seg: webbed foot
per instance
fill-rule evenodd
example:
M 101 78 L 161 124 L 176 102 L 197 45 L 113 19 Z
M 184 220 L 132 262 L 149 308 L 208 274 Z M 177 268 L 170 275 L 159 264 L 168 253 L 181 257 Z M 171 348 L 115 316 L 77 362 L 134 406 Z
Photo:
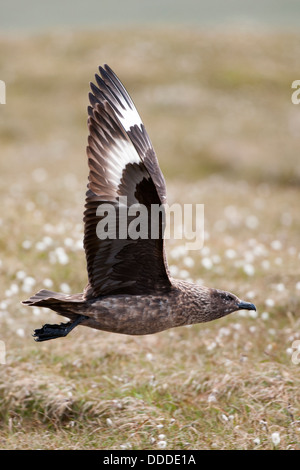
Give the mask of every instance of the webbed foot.
M 67 336 L 71 331 L 87 317 L 83 315 L 79 315 L 75 321 L 66 323 L 56 324 L 45 324 L 41 329 L 35 329 L 33 337 L 34 337 L 35 341 L 40 342 Z

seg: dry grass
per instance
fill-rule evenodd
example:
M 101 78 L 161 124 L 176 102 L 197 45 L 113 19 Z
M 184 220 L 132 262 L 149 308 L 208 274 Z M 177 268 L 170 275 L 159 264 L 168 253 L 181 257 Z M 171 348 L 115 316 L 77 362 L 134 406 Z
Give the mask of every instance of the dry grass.
M 299 36 L 240 32 L 210 32 L 159 30 L 91 33 L 70 33 L 21 38 L 2 37 L 0 41 L 0 77 L 7 83 L 7 104 L 0 107 L 1 161 L 1 284 L 3 292 L 0 304 L 1 338 L 6 344 L 6 365 L 0 365 L 0 448 L 99 449 L 192 449 L 299 449 L 299 366 L 291 362 L 292 342 L 299 337 L 300 286 L 299 281 L 299 194 L 300 108 L 291 103 L 291 82 L 298 78 Z M 127 337 L 78 328 L 66 339 L 40 344 L 35 343 L 31 336 L 33 329 L 57 318 L 53 312 L 22 307 L 18 302 L 45 285 L 79 292 L 86 283 L 85 258 L 81 248 L 83 204 L 87 171 L 85 156 L 87 91 L 97 65 L 107 61 L 122 78 L 135 99 L 157 150 L 168 185 L 169 202 L 204 202 L 207 239 L 203 251 L 186 253 L 174 242 L 168 242 L 168 258 L 174 275 L 232 291 L 259 306 L 257 316 L 234 314 L 217 322 L 172 330 L 148 337 Z M 277 447 L 271 440 L 274 432 L 281 434 Z

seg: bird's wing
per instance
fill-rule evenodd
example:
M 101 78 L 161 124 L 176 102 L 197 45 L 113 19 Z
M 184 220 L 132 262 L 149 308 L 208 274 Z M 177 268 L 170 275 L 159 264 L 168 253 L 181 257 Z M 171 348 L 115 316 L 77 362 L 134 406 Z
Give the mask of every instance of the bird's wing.
M 89 169 L 89 179 L 84 216 L 85 229 L 84 246 L 86 254 L 89 283 L 85 291 L 85 298 L 91 298 L 112 294 L 136 294 L 149 293 L 157 288 L 169 290 L 170 284 L 164 251 L 163 228 L 163 215 L 159 212 L 154 229 L 155 236 L 151 238 L 151 224 L 153 220 L 151 209 L 153 205 L 157 208 L 166 202 L 166 186 L 155 153 L 143 124 L 129 95 L 119 80 L 109 67 L 99 68 L 100 76 L 96 75 L 97 86 L 91 83 L 90 103 L 88 123 L 89 133 L 87 150 Z M 143 229 L 140 237 L 134 238 L 131 231 L 135 226 L 138 230 L 142 230 L 135 215 L 143 215 Z M 134 204 L 138 212 L 128 213 L 128 208 Z
M 166 187 L 164 178 L 159 166 L 156 154 L 150 140 L 144 125 L 134 104 L 126 89 L 118 78 L 108 65 L 105 65 L 104 68 L 99 67 L 100 75 L 95 75 L 97 86 L 91 84 L 92 92 L 89 97 L 93 108 L 98 102 L 102 103 L 107 102 L 114 113 L 116 118 L 122 126 L 144 164 L 150 174 L 157 191 L 159 197 L 162 204 L 166 203 Z

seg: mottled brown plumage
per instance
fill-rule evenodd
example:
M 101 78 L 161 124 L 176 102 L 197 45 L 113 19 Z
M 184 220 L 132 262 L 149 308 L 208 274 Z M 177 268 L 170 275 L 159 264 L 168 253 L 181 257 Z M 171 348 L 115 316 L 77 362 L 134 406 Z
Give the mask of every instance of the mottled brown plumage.
M 163 217 L 159 220 L 158 235 L 155 239 L 148 237 L 134 239 L 130 236 L 100 239 L 97 233 L 97 227 L 104 217 L 104 209 L 108 203 L 117 211 L 117 230 L 122 221 L 122 200 L 126 197 L 126 209 L 133 204 L 144 205 L 147 209 L 150 228 L 151 222 L 151 206 L 155 204 L 161 206 L 166 203 L 166 185 L 149 137 L 131 98 L 113 71 L 106 64 L 96 76 L 97 86 L 92 83 L 88 111 L 88 127 L 89 131 L 87 152 L 89 169 L 89 179 L 84 216 L 84 245 L 87 261 L 88 283 L 82 294 L 68 295 L 42 290 L 23 303 L 27 305 L 37 305 L 49 308 L 70 319 L 69 323 L 57 325 L 45 325 L 40 329 L 35 330 L 35 341 L 43 341 L 67 335 L 78 324 L 101 330 L 124 334 L 141 335 L 154 333 L 170 328 L 214 320 L 239 309 L 256 309 L 253 304 L 242 301 L 233 294 L 171 278 L 165 255 L 163 233 Z M 130 215 L 127 219 L 127 228 L 134 218 Z

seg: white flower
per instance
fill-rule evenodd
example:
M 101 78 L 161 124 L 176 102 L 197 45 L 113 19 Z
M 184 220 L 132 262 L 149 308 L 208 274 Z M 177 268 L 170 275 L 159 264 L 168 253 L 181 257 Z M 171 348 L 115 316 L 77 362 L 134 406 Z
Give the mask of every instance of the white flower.
M 48 288 L 51 288 L 53 285 L 53 281 L 51 279 L 47 278 L 46 277 L 43 281 L 44 286 Z
M 266 270 L 268 270 L 270 268 L 270 264 L 269 260 L 263 260 L 261 263 L 262 268 Z
M 282 244 L 279 240 L 275 240 L 271 242 L 271 247 L 272 249 L 277 251 L 281 249 L 282 248 Z
M 296 289 L 299 290 L 300 290 L 300 282 L 297 282 L 296 285 Z
M 247 299 L 254 299 L 256 295 L 254 291 L 248 291 L 245 296 Z
M 106 423 L 108 426 L 112 426 L 113 424 L 112 420 L 109 418 L 106 419 Z
M 25 276 L 24 283 L 31 286 L 32 286 L 36 284 L 36 280 L 32 277 L 31 276 L 27 276 L 26 278 Z
M 30 276 L 28 276 L 24 278 L 22 288 L 23 291 L 29 293 L 32 289 L 36 282 L 34 278 Z
M 159 434 L 158 436 L 159 440 L 164 440 L 166 436 L 163 434 Z
M 226 327 L 222 327 L 219 329 L 218 336 L 220 337 L 225 336 L 229 336 L 231 332 L 230 330 L 231 329 Z
M 154 360 L 153 359 L 153 355 L 151 353 L 147 353 L 146 355 L 146 359 L 150 361 Z
M 31 248 L 32 244 L 32 242 L 28 240 L 24 240 L 22 243 L 22 247 L 27 250 Z
M 249 312 L 249 316 L 252 318 L 257 318 L 258 314 L 257 311 L 252 310 L 252 311 Z
M 64 265 L 68 263 L 69 262 L 69 258 L 65 251 L 63 247 L 59 247 L 55 249 L 55 254 L 56 252 L 57 259 L 59 263 Z
M 184 245 L 180 245 L 172 249 L 170 254 L 172 258 L 177 259 L 185 255 L 186 253 L 186 249 Z
M 53 243 L 53 239 L 49 236 L 44 236 L 43 238 L 43 242 L 46 247 L 48 247 L 52 245 Z
M 45 251 L 46 247 L 45 243 L 42 241 L 40 241 L 36 243 L 35 248 L 39 251 Z
M 225 251 L 225 255 L 228 259 L 232 259 L 236 257 L 236 251 L 233 249 L 228 249 Z
M 268 307 L 274 307 L 275 303 L 273 299 L 269 298 L 265 300 L 265 305 Z
M 76 241 L 75 244 L 75 248 L 78 250 L 82 250 L 84 248 L 83 245 L 83 241 L 84 240 L 80 239 Z
M 55 250 L 50 252 L 49 255 L 49 260 L 51 264 L 54 264 L 58 262 L 61 264 L 65 265 L 66 264 L 69 262 L 69 258 L 65 251 L 63 247 L 57 247 Z
M 202 260 L 202 265 L 207 269 L 211 269 L 213 266 L 212 260 L 210 258 L 206 257 L 205 256 Z
M 275 446 L 279 445 L 280 441 L 280 436 L 279 432 L 275 432 L 273 433 L 272 433 L 271 437 L 272 441 Z
M 239 310 L 238 312 L 238 316 L 241 317 L 247 317 L 248 315 L 248 311 L 244 310 Z
M 18 285 L 16 283 L 12 283 L 14 284 L 11 284 L 10 289 L 10 291 L 14 294 L 18 293 L 19 289 Z
M 208 345 L 207 346 L 207 350 L 210 351 L 214 349 L 215 349 L 216 345 L 217 346 L 216 342 L 213 342 Z
M 74 242 L 72 238 L 68 237 L 64 239 L 64 245 L 67 247 L 72 248 L 74 244 Z
M 159 441 L 158 440 L 157 446 L 161 449 L 166 448 L 167 442 L 163 440 Z
M 224 364 L 225 367 L 231 367 L 232 363 L 233 362 L 229 359 L 225 359 Z
M 256 216 L 252 215 L 251 215 L 247 217 L 245 223 L 248 228 L 253 229 L 257 228 L 258 224 L 258 220 Z
M 256 256 L 266 256 L 268 253 L 264 245 L 260 244 L 255 246 L 254 246 L 253 250 L 253 254 Z
M 255 272 L 255 270 L 252 264 L 248 263 L 243 266 L 243 268 L 244 272 L 249 276 L 253 276 Z
M 60 286 L 60 289 L 63 293 L 68 294 L 71 292 L 70 286 L 66 283 L 62 283 Z
M 182 269 L 181 271 L 180 269 L 179 276 L 183 279 L 187 279 L 189 276 L 189 272 L 186 270 Z
M 210 395 L 208 397 L 208 403 L 213 403 L 217 401 L 216 395 L 214 393 L 210 393 Z
M 208 256 L 210 253 L 210 248 L 206 246 L 204 246 L 201 251 L 201 255 L 204 256 Z
M 195 264 L 193 258 L 189 257 L 191 256 L 186 256 L 183 261 L 186 267 L 192 268 L 194 265 Z
M 263 320 L 268 320 L 269 318 L 269 313 L 267 312 L 262 312 L 261 317 Z
M 260 443 L 260 438 L 255 438 L 253 441 L 255 445 L 259 445 Z
M 19 328 L 16 330 L 16 334 L 20 337 L 23 338 L 25 336 L 25 332 L 23 328 Z
M 170 265 L 169 268 L 171 276 L 177 276 L 178 274 L 179 269 L 178 268 L 176 265 Z
M 16 274 L 16 278 L 19 280 L 23 280 L 26 276 L 26 272 L 22 270 L 19 270 Z
M 40 315 L 41 311 L 39 307 L 33 307 L 33 315 L 38 316 Z

